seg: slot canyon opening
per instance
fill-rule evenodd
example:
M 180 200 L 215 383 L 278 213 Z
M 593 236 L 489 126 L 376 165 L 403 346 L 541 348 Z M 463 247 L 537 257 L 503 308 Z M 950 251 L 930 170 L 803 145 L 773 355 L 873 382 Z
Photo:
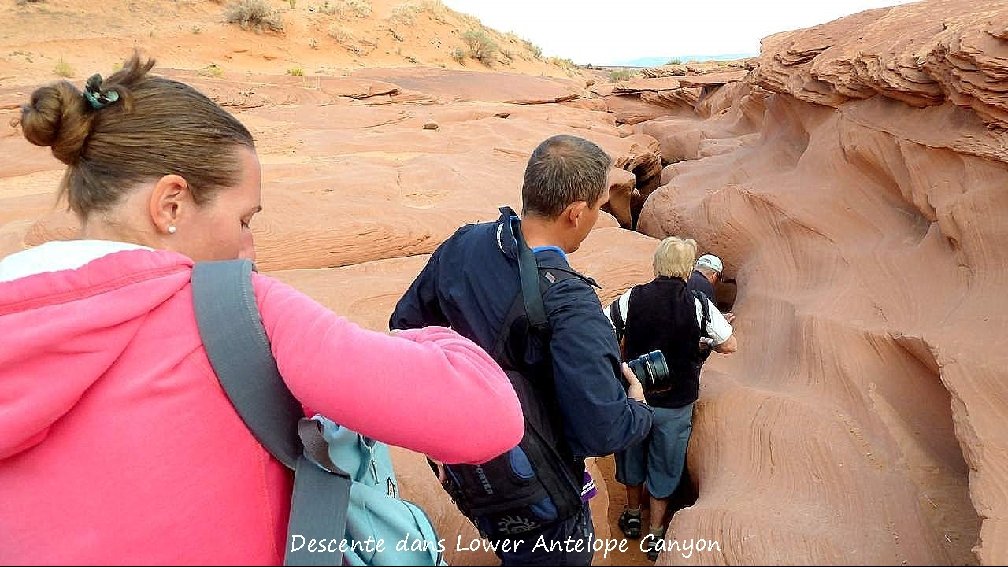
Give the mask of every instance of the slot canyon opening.
M 647 197 L 660 186 L 663 161 L 658 155 L 648 154 L 641 157 L 636 166 L 632 163 L 623 165 L 624 171 L 632 175 L 623 174 L 625 178 L 617 180 L 610 177 L 610 200 L 601 209 L 615 217 L 623 229 L 636 231 L 638 220 Z
M 737 294 L 737 280 L 733 277 L 727 277 L 723 274 L 719 281 L 714 285 L 715 291 L 714 304 L 721 313 L 731 312 L 733 310 Z
M 942 379 L 941 370 L 930 345 L 920 337 L 900 336 L 892 340 L 899 349 L 896 356 L 888 359 L 887 363 L 892 370 L 872 393 L 876 415 L 887 428 L 900 453 L 900 469 L 916 486 L 919 496 L 920 510 L 931 531 L 933 539 L 944 551 L 951 565 L 977 565 L 978 559 L 972 548 L 979 540 L 982 520 L 975 508 L 969 493 L 969 469 L 958 438 L 953 413 L 953 395 L 946 387 Z

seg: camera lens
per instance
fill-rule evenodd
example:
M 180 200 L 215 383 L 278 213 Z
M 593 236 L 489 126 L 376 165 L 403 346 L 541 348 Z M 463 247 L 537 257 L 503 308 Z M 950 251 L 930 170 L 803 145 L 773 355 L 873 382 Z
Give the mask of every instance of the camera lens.
M 668 368 L 663 353 L 657 349 L 626 362 L 630 368 L 646 390 L 652 390 L 668 382 L 669 374 Z

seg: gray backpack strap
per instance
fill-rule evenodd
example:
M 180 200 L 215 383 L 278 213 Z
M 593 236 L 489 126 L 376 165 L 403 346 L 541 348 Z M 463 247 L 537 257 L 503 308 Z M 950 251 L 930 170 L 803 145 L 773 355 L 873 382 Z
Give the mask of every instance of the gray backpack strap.
M 288 390 L 279 373 L 263 326 L 251 283 L 252 262 L 245 260 L 196 263 L 191 276 L 195 313 L 201 338 L 214 371 L 236 411 L 259 442 L 275 457 L 296 472 L 285 551 L 285 565 L 342 565 L 342 554 L 337 548 L 344 537 L 351 482 L 347 474 L 333 465 L 319 448 L 321 433 L 318 428 L 307 426 L 301 405 Z M 320 554 L 315 546 L 309 552 L 309 541 L 324 539 L 327 552 Z M 312 448 L 306 457 L 304 447 Z M 334 539 L 337 546 L 327 545 Z

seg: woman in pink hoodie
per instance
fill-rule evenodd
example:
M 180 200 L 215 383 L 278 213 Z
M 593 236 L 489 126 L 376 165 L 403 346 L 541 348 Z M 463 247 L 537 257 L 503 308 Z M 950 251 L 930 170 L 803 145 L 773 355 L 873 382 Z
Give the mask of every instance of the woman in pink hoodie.
M 188 85 L 147 74 L 153 64 L 135 57 L 106 81 L 93 76 L 83 93 L 65 81 L 35 90 L 19 121 L 29 142 L 48 147 L 68 168 L 60 191 L 83 222 L 80 240 L 47 243 L 0 260 L 0 563 L 101 564 L 277 564 L 282 562 L 292 487 L 291 474 L 258 443 L 236 413 L 212 371 L 197 330 L 190 283 L 193 261 L 255 257 L 249 223 L 260 208 L 260 167 L 250 132 L 232 116 Z M 286 385 L 304 406 L 364 435 L 451 463 L 481 463 L 515 446 L 523 435 L 523 420 L 517 397 L 502 370 L 478 346 L 448 329 L 432 327 L 390 335 L 364 330 L 288 286 L 255 273 L 251 281 L 275 359 Z

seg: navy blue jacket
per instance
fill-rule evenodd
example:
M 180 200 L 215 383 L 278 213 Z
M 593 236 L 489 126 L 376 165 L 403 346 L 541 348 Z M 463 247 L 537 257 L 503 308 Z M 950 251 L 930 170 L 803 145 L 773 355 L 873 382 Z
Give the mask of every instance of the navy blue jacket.
M 569 449 L 576 458 L 609 455 L 643 439 L 650 430 L 653 412 L 648 406 L 627 397 L 621 383 L 620 352 L 614 333 L 587 278 L 571 277 L 551 284 L 542 296 L 552 334 L 548 346 L 553 364 L 555 392 Z M 499 221 L 464 226 L 438 248 L 397 305 L 389 323 L 390 329 L 402 329 L 433 325 L 448 326 L 475 342 L 491 355 L 506 317 L 520 292 L 517 245 L 508 213 L 503 209 Z M 534 249 L 539 266 L 573 272 L 563 251 L 555 246 Z M 533 347 L 526 352 L 526 357 L 544 359 L 545 354 Z
M 704 293 L 713 304 L 715 301 L 715 293 L 713 284 L 710 281 L 703 273 L 698 270 L 694 270 L 691 275 L 687 283 L 687 287 L 689 291 L 700 291 Z

